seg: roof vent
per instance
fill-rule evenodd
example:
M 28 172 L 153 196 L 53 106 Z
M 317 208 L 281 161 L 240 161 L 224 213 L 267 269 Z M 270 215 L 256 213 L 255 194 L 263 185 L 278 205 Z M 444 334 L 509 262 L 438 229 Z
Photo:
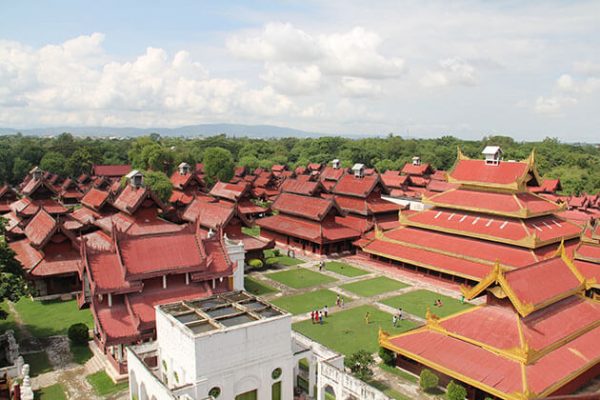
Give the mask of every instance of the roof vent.
M 497 165 L 500 163 L 503 152 L 499 146 L 486 146 L 482 152 L 485 158 L 485 164 L 488 165 Z
M 352 170 L 354 174 L 355 177 L 359 178 L 363 178 L 364 176 L 364 164 L 358 163 L 356 163 L 352 168 Z
M 421 158 L 419 156 L 416 156 L 412 157 L 412 165 L 416 166 L 420 166 L 421 164 Z
M 331 163 L 333 168 L 335 169 L 339 169 L 340 167 L 340 160 L 338 159 L 333 159 Z
M 126 179 L 128 180 L 130 185 L 135 188 L 139 188 L 143 186 L 143 174 L 137 170 L 133 170 L 126 175 Z
M 186 175 L 189 173 L 190 173 L 191 168 L 189 164 L 185 162 L 183 162 L 178 165 L 178 168 L 180 175 Z

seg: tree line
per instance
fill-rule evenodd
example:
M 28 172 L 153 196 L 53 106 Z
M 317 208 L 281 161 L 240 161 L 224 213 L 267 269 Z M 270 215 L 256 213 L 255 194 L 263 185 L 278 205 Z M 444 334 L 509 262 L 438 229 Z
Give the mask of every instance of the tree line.
M 235 165 L 268 168 L 275 164 L 284 164 L 291 168 L 311 162 L 326 163 L 338 158 L 345 168 L 355 163 L 362 163 L 383 172 L 389 169 L 399 169 L 415 155 L 439 169 L 448 170 L 454 165 L 458 145 L 464 154 L 477 159 L 485 145 L 498 145 L 502 147 L 505 159 L 525 159 L 535 147 L 536 161 L 540 174 L 546 178 L 560 178 L 565 194 L 596 193 L 600 190 L 600 149 L 597 145 L 560 143 L 557 139 L 547 138 L 539 142 L 518 142 L 509 137 L 501 136 L 488 136 L 478 140 L 463 140 L 450 136 L 445 136 L 435 139 L 408 139 L 392 135 L 382 138 L 370 138 L 352 139 L 340 137 L 258 139 L 252 138 L 234 138 L 221 135 L 194 138 L 162 137 L 157 134 L 142 137 L 122 139 L 79 138 L 66 133 L 50 138 L 18 135 L 0 136 L 0 182 L 19 183 L 33 166 L 64 176 L 76 177 L 83 173 L 89 173 L 93 164 L 119 164 L 130 163 L 134 168 L 159 172 L 169 175 L 180 162 L 192 164 L 204 162 L 208 182 L 230 179 Z

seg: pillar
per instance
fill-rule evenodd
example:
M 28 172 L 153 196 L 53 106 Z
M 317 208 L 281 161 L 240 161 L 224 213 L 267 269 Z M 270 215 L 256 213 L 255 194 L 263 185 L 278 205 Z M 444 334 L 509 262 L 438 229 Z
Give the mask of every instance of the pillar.
M 315 362 L 312 356 L 309 362 L 309 369 L 308 373 L 309 381 L 308 383 L 309 387 L 309 395 L 311 398 L 317 396 L 314 392 L 314 388 L 317 382 L 316 381 L 317 366 L 316 360 Z
M 108 306 L 111 307 L 112 307 L 112 295 L 110 292 L 108 295 Z
M 190 278 L 189 272 L 185 274 L 185 281 L 186 285 L 189 285 L 189 280 L 190 282 L 189 278 Z
M 163 289 L 166 289 L 167 287 L 167 276 L 165 275 L 163 275 Z

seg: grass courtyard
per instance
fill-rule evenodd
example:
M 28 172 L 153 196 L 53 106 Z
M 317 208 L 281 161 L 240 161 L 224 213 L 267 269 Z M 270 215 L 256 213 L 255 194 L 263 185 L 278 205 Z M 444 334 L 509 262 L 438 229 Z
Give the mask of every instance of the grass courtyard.
M 30 333 L 36 337 L 40 338 L 57 335 L 66 335 L 68 329 L 72 324 L 80 322 L 84 323 L 91 328 L 93 327 L 93 318 L 89 309 L 78 310 L 76 300 L 64 301 L 33 301 L 29 298 L 22 298 L 14 305 Z
M 66 396 L 64 388 L 61 384 L 58 383 L 38 390 L 34 394 L 34 400 L 66 400 Z
M 298 268 L 296 269 L 292 269 L 266 274 L 269 278 L 292 288 L 301 289 L 336 281 L 336 279 L 305 268 Z
M 310 320 L 298 322 L 292 325 L 294 330 L 345 355 L 349 355 L 361 349 L 374 353 L 378 351 L 378 333 L 380 327 L 391 334 L 397 334 L 414 328 L 417 324 L 403 319 L 395 329 L 392 324 L 392 315 L 384 312 L 372 306 L 366 305 L 332 314 L 325 320 L 323 325 L 313 324 Z M 369 324 L 365 324 L 365 316 L 368 311 L 370 313 Z
M 246 291 L 257 296 L 263 296 L 263 295 L 277 292 L 277 289 L 276 289 L 249 276 L 244 277 L 244 284 Z
M 467 303 L 462 304 L 459 300 L 433 292 L 426 290 L 417 290 L 397 296 L 385 299 L 380 303 L 396 308 L 400 308 L 407 312 L 423 318 L 425 317 L 427 307 L 429 306 L 431 312 L 440 317 L 445 317 L 455 313 L 472 307 L 472 305 Z M 435 307 L 434 303 L 436 299 L 440 299 L 443 303 L 443 307 Z
M 121 391 L 125 390 L 128 386 L 128 382 L 123 382 L 116 385 L 103 369 L 93 374 L 87 376 L 86 379 L 90 384 L 93 388 L 95 392 L 98 396 L 108 396 Z
M 332 272 L 348 277 L 355 277 L 365 275 L 370 272 L 355 267 L 349 264 L 341 262 L 336 261 L 332 261 L 325 263 L 325 269 Z
M 265 250 L 264 253 L 265 259 L 265 263 L 269 266 L 273 265 L 290 266 L 294 266 L 306 262 L 302 259 L 289 257 L 285 255 L 281 255 L 277 256 L 275 250 L 269 249 L 271 250 Z
M 381 276 L 379 277 L 373 278 L 347 284 L 341 286 L 341 288 L 363 297 L 369 297 L 388 292 L 398 290 L 409 286 L 397 280 Z
M 335 292 L 326 289 L 322 289 L 306 293 L 290 296 L 283 297 L 270 301 L 275 305 L 293 314 L 300 314 L 320 309 L 327 305 L 330 310 L 335 306 L 337 295 Z M 344 297 L 344 302 L 349 302 L 348 298 Z
M 23 356 L 25 362 L 30 365 L 30 376 L 33 377 L 37 376 L 43 373 L 52 371 L 53 369 L 50 363 L 47 355 L 45 351 L 39 351 L 41 352 L 30 353 Z

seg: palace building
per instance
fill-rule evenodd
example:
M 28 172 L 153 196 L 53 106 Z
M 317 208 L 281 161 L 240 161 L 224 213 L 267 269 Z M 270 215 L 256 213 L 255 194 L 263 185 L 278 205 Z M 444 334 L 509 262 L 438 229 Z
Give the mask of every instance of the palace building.
M 523 400 L 570 394 L 600 374 L 600 303 L 583 295 L 595 282 L 585 278 L 568 256 L 564 244 L 553 256 L 521 268 L 509 270 L 497 263 L 475 287 L 463 287 L 464 297 L 471 299 L 486 291 L 486 304 L 443 318 L 438 318 L 428 308 L 426 325 L 396 336 L 380 333 L 380 345 L 396 353 L 397 365 L 418 374 L 424 367 L 435 371 L 446 384 L 450 379 L 461 382 L 467 389 L 469 399 L 482 400 L 487 397 L 509 400 Z
M 454 167 L 448 174 L 448 181 L 456 187 L 423 198 L 423 203 L 432 208 L 420 212 L 400 213 L 400 227 L 385 232 L 377 231 L 356 243 L 370 257 L 451 279 L 478 282 L 488 275 L 497 261 L 503 268 L 512 269 L 521 268 L 542 260 L 554 251 L 559 243 L 565 239 L 570 252 L 574 248 L 582 231 L 581 227 L 557 215 L 565 207 L 528 191 L 528 185 L 538 186 L 541 179 L 536 171 L 533 152 L 528 159 L 520 162 L 502 161 L 500 148 L 486 156 L 485 160 L 468 159 L 460 153 Z

